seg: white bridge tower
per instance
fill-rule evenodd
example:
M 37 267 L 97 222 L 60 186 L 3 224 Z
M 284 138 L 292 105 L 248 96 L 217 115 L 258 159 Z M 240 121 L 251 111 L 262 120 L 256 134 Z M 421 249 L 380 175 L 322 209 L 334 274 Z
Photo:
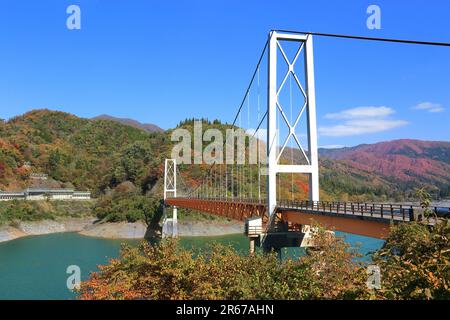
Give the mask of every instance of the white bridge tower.
M 272 31 L 269 35 L 268 76 L 268 106 L 267 129 L 267 163 L 268 167 L 267 186 L 267 200 L 269 215 L 273 215 L 277 202 L 277 174 L 284 173 L 300 173 L 309 175 L 309 201 L 319 201 L 319 179 L 316 114 L 313 50 L 313 38 L 311 34 L 289 34 Z M 299 107 L 297 118 L 289 121 L 279 100 L 280 92 L 291 74 L 304 98 L 304 104 Z M 305 159 L 307 164 L 279 164 L 280 156 L 290 139 L 294 139 Z M 302 116 L 306 116 L 307 130 L 307 150 L 304 149 L 295 130 L 299 126 L 299 121 Z M 279 86 L 277 80 L 277 56 L 280 52 L 288 67 L 287 73 Z M 279 151 L 277 141 L 279 141 L 277 124 L 279 115 L 288 128 L 288 135 Z M 284 42 L 299 42 L 299 48 L 293 60 L 289 60 L 282 47 Z M 305 77 L 305 87 L 304 89 L 297 75 L 295 67 L 303 50 L 304 54 L 304 67 L 302 71 Z
M 169 197 L 177 197 L 177 172 L 176 159 L 165 159 L 164 180 L 164 201 Z M 164 203 L 164 218 L 162 230 L 162 237 L 178 237 L 177 218 L 177 207 L 172 205 L 172 218 L 167 218 L 167 207 Z

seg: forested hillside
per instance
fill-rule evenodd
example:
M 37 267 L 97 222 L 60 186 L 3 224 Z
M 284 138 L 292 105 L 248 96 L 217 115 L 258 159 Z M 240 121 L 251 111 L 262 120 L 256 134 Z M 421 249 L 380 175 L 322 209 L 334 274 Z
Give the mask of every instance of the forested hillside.
M 83 119 L 67 113 L 45 110 L 35 110 L 0 123 L 0 190 L 15 190 L 27 187 L 30 182 L 27 175 L 32 172 L 47 173 L 54 185 L 91 190 L 95 196 L 109 193 L 126 181 L 125 189 L 132 189 L 144 195 L 153 189 L 155 196 L 160 196 L 164 159 L 170 156 L 173 143 L 170 140 L 172 129 L 165 132 L 151 132 L 111 120 L 95 119 Z M 321 195 L 323 200 L 368 200 L 407 199 L 415 188 L 424 186 L 430 190 L 439 190 L 442 196 L 449 196 L 450 174 L 450 142 L 423 142 L 411 140 L 360 146 L 353 148 L 320 151 L 320 173 Z M 281 198 L 291 198 L 292 184 L 297 198 L 307 197 L 307 178 L 299 175 L 293 178 L 289 175 L 281 178 Z M 203 165 L 181 166 L 184 179 L 189 186 L 197 185 L 210 167 Z M 218 128 L 223 132 L 232 126 L 203 119 L 203 130 L 210 128 Z M 244 190 L 257 180 L 257 171 L 245 173 Z M 193 118 L 180 123 L 179 126 L 193 132 Z
M 364 172 L 366 177 L 370 178 L 375 183 L 382 181 L 392 190 L 397 189 L 399 193 L 410 191 L 419 186 L 425 187 L 436 196 L 445 197 L 450 196 L 450 142 L 440 141 L 427 141 L 404 139 L 367 145 L 360 145 L 352 148 L 328 149 L 320 149 L 321 158 L 330 165 L 323 165 L 328 168 L 332 163 L 347 167 L 350 172 L 357 170 Z M 364 180 L 362 176 L 357 180 Z M 334 170 L 337 172 L 343 171 L 341 170 Z
M 168 146 L 165 135 L 160 133 L 150 133 L 130 126 L 107 120 L 93 120 L 83 119 L 67 113 L 44 110 L 35 110 L 20 116 L 16 117 L 0 125 L 0 189 L 5 190 L 19 189 L 27 186 L 28 182 L 27 177 L 30 172 L 38 172 L 47 173 L 50 178 L 60 182 L 62 186 L 73 186 L 79 189 L 90 189 L 97 195 L 104 193 L 107 189 L 112 188 L 125 181 L 130 181 L 141 187 L 143 191 L 152 188 L 161 173 L 160 165 Z

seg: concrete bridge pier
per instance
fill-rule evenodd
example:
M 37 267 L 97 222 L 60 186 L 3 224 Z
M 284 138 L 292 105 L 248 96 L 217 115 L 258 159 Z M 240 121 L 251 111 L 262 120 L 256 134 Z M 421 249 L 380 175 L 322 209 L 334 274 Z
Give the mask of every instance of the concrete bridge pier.
M 245 233 L 249 239 L 249 255 L 253 255 L 255 251 L 255 244 L 260 245 L 260 238 L 263 230 L 262 223 L 262 218 L 258 217 L 252 217 L 254 218 L 250 218 L 246 219 L 245 224 Z
M 302 242 L 306 234 L 299 232 L 295 232 L 289 231 L 291 232 L 270 232 L 264 235 L 264 240 L 262 243 L 263 251 L 267 253 L 275 251 L 280 254 L 282 248 L 291 247 L 302 247 Z
M 255 251 L 255 246 L 256 238 L 254 237 L 250 237 L 249 240 L 249 253 L 250 255 L 254 255 Z
M 312 246 L 310 239 L 310 230 L 309 226 L 303 226 L 300 230 L 296 231 L 289 230 L 287 223 L 279 220 L 276 224 L 266 230 L 263 229 L 261 217 L 253 217 L 246 220 L 245 225 L 245 233 L 249 239 L 249 251 L 250 255 L 253 255 L 255 251 L 255 245 L 262 246 L 264 253 L 277 252 L 280 257 L 281 255 L 281 249 L 287 247 L 305 247 Z

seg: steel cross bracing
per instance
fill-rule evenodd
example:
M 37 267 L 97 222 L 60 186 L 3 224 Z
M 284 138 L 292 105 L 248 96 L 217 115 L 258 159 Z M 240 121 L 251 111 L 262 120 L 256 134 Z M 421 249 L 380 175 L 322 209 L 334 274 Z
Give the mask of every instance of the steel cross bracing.
M 304 43 L 301 44 L 294 58 L 292 64 L 288 59 L 279 41 L 277 41 L 277 45 L 284 59 L 288 66 L 288 70 L 281 84 L 277 91 L 277 99 L 276 103 L 282 117 L 289 129 L 289 132 L 278 154 L 277 159 L 277 164 L 287 144 L 291 137 L 293 137 L 301 151 L 306 160 L 309 165 L 310 163 L 309 157 L 306 154 L 295 132 L 295 130 L 299 122 L 299 121 L 305 110 L 307 105 L 307 96 L 294 70 L 294 66 L 301 52 L 304 47 Z M 301 110 L 294 123 L 291 124 L 286 115 L 279 101 L 279 97 L 280 93 L 284 86 L 286 81 L 291 73 L 295 80 L 304 98 L 304 102 L 301 108 Z

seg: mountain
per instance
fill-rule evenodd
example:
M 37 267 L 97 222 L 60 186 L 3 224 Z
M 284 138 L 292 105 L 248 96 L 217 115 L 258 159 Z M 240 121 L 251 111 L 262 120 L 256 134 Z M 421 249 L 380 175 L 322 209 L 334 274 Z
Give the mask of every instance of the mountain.
M 119 118 L 104 114 L 95 117 L 91 119 L 96 120 L 107 120 L 114 121 L 140 129 L 142 129 L 148 132 L 164 132 L 164 130 L 156 125 L 152 124 L 141 123 L 135 120 L 126 118 Z
M 29 186 L 32 182 L 28 177 L 30 172 L 47 173 L 49 178 L 62 185 L 72 185 L 78 189 L 89 189 L 97 195 L 102 193 L 109 188 L 113 188 L 122 182 L 129 181 L 139 186 L 144 191 L 152 188 L 161 174 L 161 165 L 170 147 L 165 140 L 165 134 L 157 132 L 150 133 L 144 130 L 109 120 L 96 120 L 80 118 L 68 113 L 48 110 L 34 110 L 0 123 L 0 190 L 16 190 Z
M 85 119 L 63 112 L 44 110 L 34 110 L 0 123 L 0 190 L 15 190 L 25 188 L 32 183 L 28 177 L 31 172 L 46 173 L 53 185 L 74 187 L 80 190 L 89 189 L 97 196 L 106 193 L 124 183 L 131 184 L 143 193 L 161 191 L 164 163 L 164 158 L 170 158 L 173 144 L 170 138 L 171 130 L 160 132 L 152 132 L 110 119 Z M 423 186 L 430 190 L 439 190 L 441 197 L 450 197 L 450 142 L 441 142 L 410 140 L 399 140 L 347 148 L 329 150 L 320 149 L 319 155 L 321 200 L 386 201 L 392 199 L 401 200 L 410 197 L 415 188 Z M 291 199 L 292 187 L 297 199 L 306 198 L 308 191 L 307 177 L 302 175 L 283 174 L 280 179 L 279 197 Z M 182 182 L 189 186 L 197 186 L 211 169 L 209 165 L 180 165 L 180 171 L 183 175 Z M 242 190 L 254 190 L 258 176 L 256 168 L 245 168 L 245 172 L 240 171 Z M 216 128 L 223 132 L 231 126 L 217 120 L 212 122 L 204 119 L 203 129 Z M 193 119 L 180 122 L 181 127 L 193 132 Z M 216 168 L 214 174 L 224 175 L 222 167 L 218 174 Z M 218 183 L 227 179 L 215 177 Z M 263 193 L 265 189 L 263 177 L 261 189 Z
M 333 149 L 320 149 L 319 153 L 322 159 L 330 159 L 377 176 L 394 184 L 402 189 L 407 190 L 422 185 L 432 189 L 438 189 L 447 195 L 449 194 L 450 178 L 450 142 L 440 141 L 426 141 L 407 139 L 390 141 L 371 144 L 365 144 L 352 147 Z

